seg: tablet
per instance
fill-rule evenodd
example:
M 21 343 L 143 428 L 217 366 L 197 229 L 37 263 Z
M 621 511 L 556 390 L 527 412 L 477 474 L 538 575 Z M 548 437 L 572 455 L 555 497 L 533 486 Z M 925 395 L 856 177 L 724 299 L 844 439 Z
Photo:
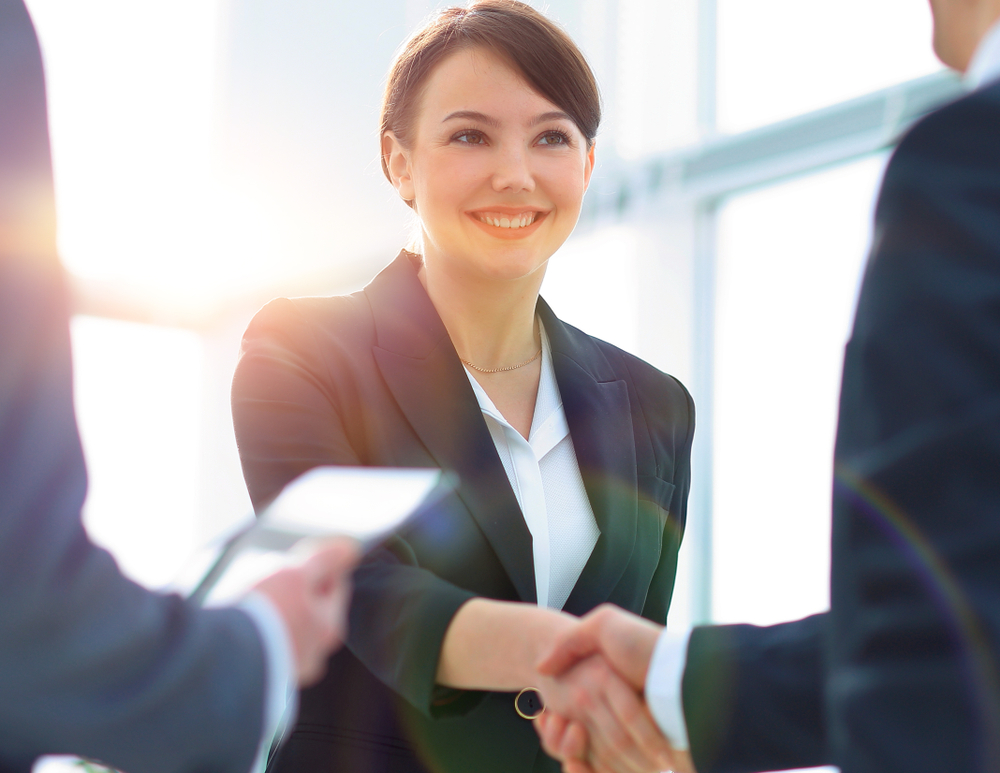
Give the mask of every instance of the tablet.
M 183 589 L 193 587 L 189 597 L 200 604 L 227 603 L 246 592 L 256 581 L 279 568 L 296 562 L 302 555 L 296 549 L 305 541 L 344 535 L 359 541 L 366 550 L 403 525 L 409 517 L 417 517 L 455 488 L 457 480 L 454 474 L 435 469 L 326 466 L 307 471 L 287 485 L 259 516 L 207 549 L 185 572 L 188 581 L 180 577 L 175 587 Z

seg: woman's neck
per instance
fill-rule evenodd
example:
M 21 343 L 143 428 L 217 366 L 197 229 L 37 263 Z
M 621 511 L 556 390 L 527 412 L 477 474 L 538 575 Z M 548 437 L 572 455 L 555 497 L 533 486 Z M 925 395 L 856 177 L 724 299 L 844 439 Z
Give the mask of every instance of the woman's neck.
M 482 368 L 501 368 L 516 364 L 530 358 L 538 351 L 540 339 L 535 318 L 535 310 L 543 272 L 518 280 L 498 280 L 457 275 L 425 261 L 418 275 L 447 330 L 460 358 Z

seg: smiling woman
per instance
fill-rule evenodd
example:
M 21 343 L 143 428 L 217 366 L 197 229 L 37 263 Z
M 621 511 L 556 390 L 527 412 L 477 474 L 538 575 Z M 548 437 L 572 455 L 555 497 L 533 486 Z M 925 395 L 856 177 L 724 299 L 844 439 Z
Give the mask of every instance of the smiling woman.
M 332 660 L 326 681 L 302 694 L 299 725 L 274 765 L 282 771 L 556 771 L 559 765 L 541 751 L 528 715 L 525 688 L 571 715 L 569 696 L 587 695 L 588 712 L 574 714 L 590 730 L 591 752 L 598 758 L 627 738 L 639 744 L 630 757 L 631 770 L 661 770 L 662 741 L 635 695 L 598 659 L 583 663 L 570 686 L 539 675 L 534 667 L 546 643 L 578 616 L 607 600 L 663 624 L 671 598 L 688 491 L 694 406 L 682 384 L 638 359 L 563 323 L 538 295 L 548 262 L 574 229 L 593 167 L 600 103 L 593 75 L 574 43 L 543 15 L 514 0 L 489 0 L 443 11 L 405 43 L 390 71 L 383 104 L 381 147 L 385 176 L 420 220 L 420 253 L 404 251 L 362 291 L 351 296 L 274 301 L 257 316 L 247 331 L 233 389 L 234 418 L 245 476 L 255 507 L 264 507 L 295 475 L 322 464 L 442 467 L 459 473 L 458 493 L 375 551 L 357 573 L 349 647 Z
M 418 112 L 405 133 L 386 130 L 381 144 L 389 178 L 402 198 L 414 207 L 422 223 L 424 272 L 435 276 L 437 263 L 468 276 L 470 281 L 503 279 L 529 282 L 536 296 L 547 260 L 568 237 L 576 223 L 594 160 L 594 146 L 568 114 L 529 86 L 519 72 L 491 50 L 471 48 L 454 53 L 439 64 L 428 77 Z M 504 352 L 467 352 L 473 360 L 476 353 L 498 360 Z M 476 348 L 475 341 L 455 341 L 461 354 L 464 346 Z

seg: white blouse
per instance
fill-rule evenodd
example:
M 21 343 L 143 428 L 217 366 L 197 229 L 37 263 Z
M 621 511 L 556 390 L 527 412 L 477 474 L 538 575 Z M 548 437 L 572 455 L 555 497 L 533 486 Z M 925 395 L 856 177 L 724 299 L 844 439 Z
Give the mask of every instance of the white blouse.
M 466 370 L 500 458 L 532 537 L 535 576 L 538 605 L 561 609 L 569 597 L 595 545 L 600 534 L 583 482 L 554 373 L 548 339 L 543 327 L 541 333 L 542 351 L 541 374 L 531 428 L 527 440 L 507 422 L 468 368 Z

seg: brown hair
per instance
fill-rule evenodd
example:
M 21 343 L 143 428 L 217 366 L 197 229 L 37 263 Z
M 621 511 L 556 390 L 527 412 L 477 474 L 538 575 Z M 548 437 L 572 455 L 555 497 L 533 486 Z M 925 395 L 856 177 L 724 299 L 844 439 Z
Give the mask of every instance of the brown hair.
M 488 49 L 509 63 L 533 89 L 569 115 L 590 144 L 594 142 L 601 117 L 600 98 L 595 78 L 580 50 L 561 28 L 530 6 L 517 0 L 475 0 L 466 6 L 443 9 L 405 43 L 390 68 L 382 103 L 379 138 L 391 131 L 404 147 L 409 146 L 410 133 L 423 86 L 432 71 L 446 57 L 460 50 L 472 48 Z M 383 172 L 390 179 L 385 156 L 381 156 Z

